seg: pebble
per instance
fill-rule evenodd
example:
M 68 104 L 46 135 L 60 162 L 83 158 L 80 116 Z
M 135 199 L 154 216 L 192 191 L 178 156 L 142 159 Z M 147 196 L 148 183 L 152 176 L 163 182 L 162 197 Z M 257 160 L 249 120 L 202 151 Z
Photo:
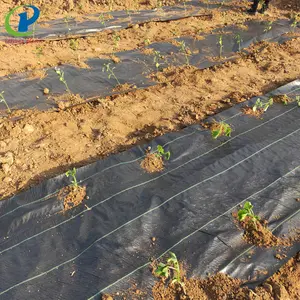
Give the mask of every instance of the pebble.
M 9 164 L 5 163 L 7 164 L 2 164 L 2 168 L 4 173 L 7 174 L 9 173 L 11 168 Z
M 9 177 L 5 177 L 3 180 L 4 183 L 9 183 L 13 180 Z
M 24 129 L 24 131 L 28 132 L 26 133 L 30 133 L 34 132 L 35 129 L 34 128 L 32 125 L 26 124 L 23 129 Z
M 5 148 L 7 145 L 4 141 L 0 141 L 0 149 Z
M 50 92 L 51 91 L 47 88 L 43 88 L 45 89 L 43 91 L 44 95 L 48 95 Z
M 4 154 L 5 155 L 0 156 L 0 163 L 3 164 L 8 164 L 10 167 L 14 162 L 14 157 L 12 152 L 8 152 Z

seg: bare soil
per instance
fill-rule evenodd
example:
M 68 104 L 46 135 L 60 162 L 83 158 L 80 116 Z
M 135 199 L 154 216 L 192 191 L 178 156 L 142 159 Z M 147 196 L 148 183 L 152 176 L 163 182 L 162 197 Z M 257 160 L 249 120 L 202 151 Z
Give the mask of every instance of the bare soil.
M 67 186 L 60 191 L 58 195 L 58 199 L 64 202 L 64 211 L 67 211 L 74 208 L 82 203 L 85 198 L 86 194 L 86 188 L 80 186 L 76 187 L 72 186 Z
M 289 246 L 291 245 L 290 240 L 277 237 L 271 232 L 267 226 L 267 222 L 265 221 L 258 221 L 254 223 L 251 219 L 252 218 L 247 217 L 244 221 L 240 223 L 244 231 L 243 237 L 246 242 L 260 247 L 264 247 L 266 248 L 278 246 Z
M 248 106 L 246 106 L 242 108 L 242 112 L 246 115 L 252 116 L 257 118 L 261 118 L 262 114 L 263 116 L 264 110 L 262 109 L 258 109 L 255 111 L 253 111 L 253 108 Z
M 147 157 L 141 162 L 141 167 L 146 171 L 149 173 L 153 173 L 162 171 L 164 168 L 164 163 L 162 157 L 161 157 L 154 153 L 149 153 L 145 156 Z
M 78 167 L 105 157 L 110 154 L 125 150 L 136 144 L 143 143 L 167 132 L 179 130 L 190 124 L 200 123 L 204 118 L 230 106 L 258 95 L 262 94 L 298 78 L 300 74 L 300 39 L 298 38 L 281 45 L 265 43 L 260 43 L 250 48 L 248 55 L 241 55 L 235 62 L 228 62 L 220 66 L 202 70 L 191 67 L 169 68 L 159 73 L 157 77 L 161 83 L 153 87 L 107 98 L 63 110 L 53 111 L 21 110 L 14 111 L 9 117 L 0 118 L 0 197 L 4 198 L 38 183 L 48 178 L 66 171 L 74 166 Z M 10 159 L 5 162 L 7 155 Z

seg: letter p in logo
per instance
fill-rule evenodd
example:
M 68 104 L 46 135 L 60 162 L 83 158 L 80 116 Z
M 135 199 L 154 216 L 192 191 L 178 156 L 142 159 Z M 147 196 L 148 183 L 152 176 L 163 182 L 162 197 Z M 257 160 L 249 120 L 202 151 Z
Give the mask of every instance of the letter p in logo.
M 30 5 L 22 5 L 17 7 L 10 11 L 5 20 L 5 26 L 6 30 L 9 34 L 14 36 L 19 37 L 29 36 L 33 34 L 33 32 L 28 32 L 29 28 L 29 26 L 35 23 L 38 19 L 40 15 L 40 11 L 37 7 Z M 20 13 L 19 15 L 20 19 L 18 29 L 18 31 L 13 30 L 11 26 L 10 25 L 10 19 L 16 10 L 20 8 L 21 7 L 28 7 L 32 9 L 34 13 L 32 17 L 28 19 L 28 15 L 27 12 Z

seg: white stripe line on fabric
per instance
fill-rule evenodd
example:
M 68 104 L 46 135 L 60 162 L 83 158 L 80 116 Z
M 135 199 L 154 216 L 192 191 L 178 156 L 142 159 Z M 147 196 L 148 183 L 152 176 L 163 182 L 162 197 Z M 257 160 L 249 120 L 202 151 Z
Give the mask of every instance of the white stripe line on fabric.
M 300 131 L 300 128 L 291 133 L 275 141 L 256 152 L 239 162 L 235 164 L 229 168 L 196 184 L 195 184 L 171 197 L 156 207 L 153 208 L 144 213 L 119 227 L 107 234 L 98 239 L 77 255 L 71 259 L 68 260 L 48 270 L 30 278 L 23 281 L 11 287 L 0 293 L 0 295 L 4 294 L 10 290 L 16 287 L 48 274 L 53 271 L 58 269 L 60 267 L 77 259 L 84 253 L 101 240 L 108 236 L 138 219 L 155 210 L 167 203 L 179 195 L 194 188 L 195 187 L 220 175 L 224 174 L 228 171 L 241 164 L 245 161 L 249 159 L 257 154 L 270 147 Z
M 0 250 L 0 255 L 36 237 L 41 235 L 42 234 L 58 227 L 62 225 L 67 223 L 77 217 L 89 211 L 95 207 L 106 202 L 115 197 L 128 191 L 133 189 L 144 185 L 157 180 L 178 169 L 193 161 L 198 159 L 208 154 L 217 149 L 222 147 L 231 141 L 243 135 L 268 123 L 297 108 L 298 107 L 295 107 L 291 109 L 282 114 L 275 117 L 267 121 L 236 136 L 231 139 L 230 139 L 216 147 L 190 160 L 171 170 L 167 172 L 163 173 L 163 174 L 145 182 L 141 183 L 123 190 L 105 199 L 75 215 L 68 219 L 42 231 L 16 244 L 1 251 Z
M 297 167 L 277 179 L 273 182 L 267 186 L 251 195 L 234 206 L 214 219 L 210 221 L 196 230 L 194 231 L 190 234 L 183 238 L 162 254 L 155 259 L 157 259 L 161 258 L 173 249 L 184 241 L 203 229 L 208 225 L 215 221 L 221 217 L 229 213 L 236 207 L 240 205 L 244 202 L 250 199 L 256 195 L 259 194 L 267 189 L 279 181 L 286 176 L 291 174 L 299 168 L 300 166 L 297 166 Z M 124 276 L 115 282 L 106 287 L 90 298 L 88 300 L 92 299 L 109 288 L 121 281 L 127 278 L 139 270 L 151 264 L 149 263 L 146 264 L 134 270 L 125 276 Z M 272 230 L 272 232 L 274 231 L 285 222 L 289 220 L 294 214 L 292 216 L 282 222 Z M 248 250 L 242 253 L 243 254 L 250 250 L 251 248 L 248 249 Z

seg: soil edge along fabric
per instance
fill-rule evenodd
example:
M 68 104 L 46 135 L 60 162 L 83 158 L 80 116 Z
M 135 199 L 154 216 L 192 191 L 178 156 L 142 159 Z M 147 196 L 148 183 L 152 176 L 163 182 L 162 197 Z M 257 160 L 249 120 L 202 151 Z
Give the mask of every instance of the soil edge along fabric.
M 273 250 L 256 251 L 252 259 L 241 259 L 251 247 L 242 240 L 242 233 L 234 224 L 231 213 L 247 200 L 251 201 L 259 215 L 269 221 L 269 226 L 276 236 L 288 232 L 292 228 L 299 228 L 300 203 L 294 200 L 299 197 L 300 159 L 299 155 L 300 139 L 300 107 L 294 102 L 287 105 L 274 103 L 260 120 L 241 113 L 242 104 L 216 115 L 214 120 L 227 122 L 234 129 L 231 138 L 212 139 L 210 131 L 198 126 L 191 126 L 181 132 L 171 133 L 158 138 L 150 144 L 154 151 L 159 144 L 172 154 L 162 172 L 150 174 L 141 169 L 140 164 L 145 155 L 145 150 L 149 145 L 140 146 L 77 170 L 79 184 L 85 187 L 88 199 L 81 205 L 62 214 L 63 204 L 58 198 L 59 190 L 69 184 L 69 180 L 63 175 L 44 182 L 40 185 L 0 203 L 0 300 L 21 299 L 99 299 L 101 292 L 110 293 L 129 288 L 133 281 L 143 290 L 151 289 L 154 280 L 148 268 L 150 257 L 158 258 L 171 251 L 190 266 L 188 275 L 202 276 L 220 271 L 259 283 L 266 275 L 254 275 L 261 267 L 268 271 L 270 277 L 285 261 L 275 261 Z M 300 84 L 297 80 L 271 93 L 271 95 L 286 94 L 294 99 L 299 94 Z M 299 244 L 295 244 L 288 251 L 287 259 L 299 251 Z M 156 246 L 150 247 L 151 237 L 156 237 Z M 256 99 L 252 99 L 248 104 L 252 106 Z M 265 102 L 270 94 L 260 99 Z

